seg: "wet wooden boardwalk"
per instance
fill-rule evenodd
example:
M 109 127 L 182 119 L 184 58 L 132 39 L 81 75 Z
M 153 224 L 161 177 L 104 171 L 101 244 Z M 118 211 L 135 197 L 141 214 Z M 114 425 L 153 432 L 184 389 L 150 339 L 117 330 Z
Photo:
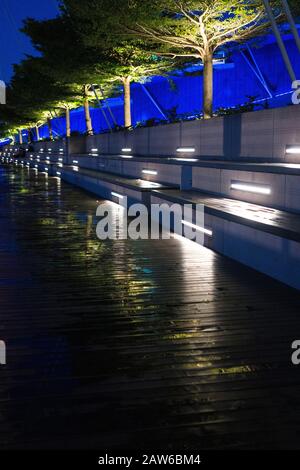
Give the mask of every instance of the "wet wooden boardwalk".
M 0 336 L 7 344 L 7 366 L 0 366 L 0 448 L 132 449 L 197 450 L 208 448 L 300 448 L 300 367 L 291 365 L 291 342 L 300 337 L 300 297 L 298 293 L 219 255 L 180 239 L 160 241 L 118 241 L 100 242 L 95 235 L 96 198 L 59 181 L 42 175 L 28 177 L 28 170 L 0 170 Z

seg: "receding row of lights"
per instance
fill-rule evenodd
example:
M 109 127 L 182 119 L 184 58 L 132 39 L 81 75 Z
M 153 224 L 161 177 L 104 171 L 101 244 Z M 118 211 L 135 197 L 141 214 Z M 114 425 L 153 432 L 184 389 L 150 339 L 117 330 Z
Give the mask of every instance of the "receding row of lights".
M 286 148 L 286 153 L 289 154 L 300 154 L 300 145 L 288 145 Z M 196 150 L 195 147 L 178 147 L 176 150 L 177 153 L 195 153 Z M 132 152 L 132 148 L 126 147 L 125 147 L 120 150 L 124 153 L 128 153 Z M 100 150 L 97 148 L 93 148 L 92 147 L 91 152 L 97 152 Z
M 212 230 L 196 225 L 184 220 L 181 220 L 181 224 L 187 226 L 204 234 L 212 238 L 213 234 Z M 110 191 L 112 196 L 122 200 L 124 199 L 124 196 L 114 191 Z

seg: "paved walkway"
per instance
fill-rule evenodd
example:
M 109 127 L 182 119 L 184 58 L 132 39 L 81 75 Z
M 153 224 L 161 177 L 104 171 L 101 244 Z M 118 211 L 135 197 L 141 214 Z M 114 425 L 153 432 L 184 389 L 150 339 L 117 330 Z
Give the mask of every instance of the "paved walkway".
M 0 171 L 0 336 L 7 344 L 7 366 L 0 366 L 0 448 L 68 448 L 127 449 L 200 450 L 204 448 L 273 448 L 300 447 L 300 368 L 291 364 L 291 342 L 300 337 L 300 297 L 298 293 L 219 255 L 181 239 L 158 241 L 98 241 L 95 235 L 94 216 L 97 204 L 96 198 L 53 178 L 46 179 L 45 175 L 28 178 L 28 169 Z

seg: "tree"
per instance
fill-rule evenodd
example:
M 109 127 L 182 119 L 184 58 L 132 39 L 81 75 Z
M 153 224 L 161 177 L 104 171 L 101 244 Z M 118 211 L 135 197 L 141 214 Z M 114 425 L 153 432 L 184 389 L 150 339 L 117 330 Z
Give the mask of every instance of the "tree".
M 270 27 L 262 0 L 133 0 L 124 0 L 121 7 L 120 24 L 137 37 L 152 40 L 155 44 L 160 43 L 159 53 L 165 56 L 190 58 L 201 60 L 203 64 L 203 106 L 204 118 L 210 118 L 213 114 L 213 61 L 215 52 L 229 43 L 242 42 L 265 33 Z M 283 16 L 280 9 L 278 1 L 271 1 L 277 20 L 282 20 Z M 101 0 L 95 3 L 102 3 Z
M 173 64 L 169 59 L 160 57 L 150 51 L 150 44 L 147 40 L 128 35 L 126 30 L 119 29 L 120 19 L 119 15 L 120 1 L 102 0 L 91 0 L 83 2 L 82 0 L 63 0 L 63 13 L 71 22 L 73 29 L 77 32 L 86 48 L 94 55 L 97 64 L 98 76 L 107 86 L 111 84 L 114 90 L 121 83 L 124 94 L 124 122 L 126 129 L 132 125 L 131 112 L 131 83 L 146 81 L 148 76 L 160 74 L 172 68 Z
M 7 94 L 7 108 L 9 108 L 15 117 L 23 126 L 30 129 L 47 120 L 49 127 L 50 138 L 51 136 L 51 110 L 58 109 L 66 103 L 70 106 L 76 104 L 76 91 L 71 87 L 53 80 L 47 73 L 43 59 L 39 57 L 31 57 L 29 56 L 19 64 L 14 66 L 14 73 Z
M 54 81 L 70 91 L 69 96 L 65 97 L 64 94 L 58 93 L 56 97 L 56 101 L 61 103 L 58 107 L 65 110 L 66 116 L 66 135 L 70 136 L 70 107 L 83 105 L 85 114 L 86 129 L 87 135 L 92 135 L 93 131 L 90 113 L 90 107 L 89 103 L 92 97 L 91 86 L 99 76 L 97 66 L 100 64 L 95 62 L 95 57 L 92 51 L 85 47 L 80 40 L 79 36 L 74 30 L 68 16 L 60 16 L 54 19 L 42 21 L 38 21 L 33 19 L 27 19 L 24 24 L 22 31 L 31 39 L 33 45 L 40 54 L 44 72 L 48 77 L 48 81 Z

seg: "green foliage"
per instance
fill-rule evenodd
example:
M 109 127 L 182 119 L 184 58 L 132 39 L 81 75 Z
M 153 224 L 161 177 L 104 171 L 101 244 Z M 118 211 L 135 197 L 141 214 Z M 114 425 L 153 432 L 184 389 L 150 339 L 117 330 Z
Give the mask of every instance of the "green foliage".
M 174 56 L 194 57 L 204 59 L 208 53 L 213 53 L 222 46 L 231 42 L 242 42 L 260 34 L 264 34 L 269 27 L 263 3 L 261 0 L 246 1 L 234 0 L 123 0 L 122 5 L 123 25 L 135 35 L 161 44 L 160 53 L 170 54 Z M 279 0 L 270 1 L 278 19 L 282 19 Z
M 202 60 L 205 68 L 207 57 L 212 57 L 219 49 L 236 42 L 240 43 L 266 33 L 269 27 L 262 0 L 92 0 L 62 0 L 60 15 L 54 19 L 42 21 L 27 18 L 22 30 L 31 40 L 33 45 L 40 54 L 38 58 L 28 57 L 15 67 L 14 76 L 7 92 L 7 105 L 0 108 L 0 133 L 11 133 L 20 127 L 29 127 L 46 120 L 50 109 L 63 113 L 65 108 L 82 105 L 83 99 L 95 100 L 90 85 L 100 83 L 107 97 L 120 93 L 120 85 L 127 79 L 138 82 L 146 82 L 151 76 L 165 74 L 175 91 L 176 87 L 168 73 L 188 62 Z M 271 4 L 279 22 L 285 19 L 281 12 L 282 3 L 278 0 L 271 0 Z M 177 109 L 167 111 L 170 121 L 180 120 L 187 117 L 177 115 Z M 299 0 L 289 0 L 294 14 L 300 14 Z M 194 113 L 200 118 L 202 113 L 198 110 Z M 149 120 L 155 124 L 158 120 Z

